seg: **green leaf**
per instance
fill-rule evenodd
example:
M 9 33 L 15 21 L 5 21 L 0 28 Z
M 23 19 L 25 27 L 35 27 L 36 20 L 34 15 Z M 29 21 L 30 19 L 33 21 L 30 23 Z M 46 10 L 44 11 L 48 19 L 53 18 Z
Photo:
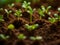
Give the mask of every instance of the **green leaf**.
M 18 37 L 18 39 L 22 40 L 26 38 L 27 37 L 23 34 L 19 34 Z
M 13 29 L 16 27 L 12 24 L 9 24 L 8 27 L 8 29 L 12 30 Z
M 8 36 L 3 35 L 5 34 L 0 34 L 0 39 L 4 39 L 4 40 L 10 37 Z
M 13 2 L 12 4 L 8 4 L 8 7 L 12 8 L 15 4 Z
M 48 18 L 51 23 L 55 23 L 57 20 L 54 18 L 49 18 L 51 17 Z
M 21 17 L 22 15 L 22 14 L 21 10 L 15 10 L 17 11 L 13 14 L 17 17 Z
M 43 11 L 40 9 L 39 8 L 38 12 L 42 18 L 43 17 L 45 16 Z
M 36 24 L 32 25 L 25 24 L 25 28 L 29 30 L 30 31 L 35 29 L 40 25 Z
M 27 10 L 29 8 L 30 4 L 30 2 L 28 2 L 24 1 L 22 5 L 22 7 L 26 9 Z
M 5 9 L 5 11 L 7 14 L 8 16 L 11 12 L 12 14 L 12 10 L 9 10 Z

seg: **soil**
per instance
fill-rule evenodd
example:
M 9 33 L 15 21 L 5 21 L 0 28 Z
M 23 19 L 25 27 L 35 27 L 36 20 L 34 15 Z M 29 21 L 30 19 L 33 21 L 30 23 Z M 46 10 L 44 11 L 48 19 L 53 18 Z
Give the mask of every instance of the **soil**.
M 16 4 L 13 8 L 10 8 L 6 6 L 5 5 L 4 10 L 6 7 L 6 9 L 14 11 L 8 16 L 10 17 L 7 17 L 7 15 L 4 11 L 3 9 L 3 13 L 1 10 L 0 14 L 3 14 L 5 22 L 4 20 L 4 22 L 0 22 L 0 34 L 3 34 L 11 36 L 10 37 L 10 38 L 6 40 L 1 40 L 0 38 L 0 44 L 3 45 L 60 45 L 60 22 L 58 21 L 53 24 L 48 21 L 48 17 L 52 17 L 53 17 L 53 13 L 57 13 L 57 11 L 53 10 L 52 9 L 52 13 L 51 16 L 48 16 L 49 15 L 45 14 L 47 16 L 44 17 L 42 17 L 44 18 L 40 20 L 39 17 L 39 15 L 37 11 L 38 10 L 34 11 L 33 18 L 33 22 L 31 23 L 29 21 L 29 16 L 30 14 L 26 12 L 23 8 L 21 8 L 21 6 Z M 31 31 L 27 31 L 27 29 L 25 29 L 24 24 L 30 24 L 30 25 L 33 24 L 39 24 L 39 27 L 36 29 Z M 17 20 L 17 18 L 13 15 L 16 9 L 20 9 L 22 10 L 22 14 L 23 16 L 19 18 L 21 19 Z M 28 38 L 31 36 L 42 36 L 43 38 L 43 40 L 39 40 L 33 41 Z M 28 37 L 24 40 L 19 40 L 17 37 L 18 33 L 19 34 L 22 33 Z M 7 27 L 10 23 L 11 25 L 11 23 L 16 27 L 12 30 L 8 30 Z

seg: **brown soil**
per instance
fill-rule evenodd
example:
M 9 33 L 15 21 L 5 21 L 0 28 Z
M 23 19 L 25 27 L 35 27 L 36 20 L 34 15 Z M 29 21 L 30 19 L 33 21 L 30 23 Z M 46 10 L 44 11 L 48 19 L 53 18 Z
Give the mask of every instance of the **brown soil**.
M 8 18 L 7 15 L 3 10 L 3 13 L 1 11 L 0 13 L 3 14 L 4 18 L 5 22 L 1 22 L 3 23 L 0 22 L 0 35 L 1 34 L 9 35 L 11 37 L 9 39 L 5 40 L 0 40 L 0 44 L 3 45 L 60 45 L 60 22 L 58 21 L 53 24 L 51 24 L 48 20 L 47 21 L 48 17 L 51 17 L 46 14 L 46 17 L 42 17 L 44 18 L 41 20 L 39 19 L 39 15 L 36 9 L 35 13 L 34 11 L 33 18 L 33 22 L 31 23 L 29 21 L 29 16 L 30 14 L 25 11 L 23 11 L 25 10 L 21 8 L 21 9 L 23 13 L 22 12 L 23 16 L 18 20 L 17 19 L 13 14 L 16 9 L 20 9 L 19 8 L 17 8 L 21 6 L 17 5 L 16 6 L 12 8 L 7 8 L 13 11 L 12 14 L 8 15 L 10 16 Z M 39 27 L 36 29 L 32 31 L 26 31 L 28 30 L 24 28 L 24 24 L 35 24 L 39 24 Z M 29 37 L 32 36 L 42 36 L 43 38 L 43 40 L 35 41 L 30 40 Z M 19 40 L 17 37 L 18 33 L 19 34 L 22 33 L 26 35 L 28 37 L 24 40 Z M 15 29 L 11 30 L 8 30 L 7 28 L 8 24 L 12 24 L 11 23 L 15 26 Z M 56 12 L 54 10 L 51 12 Z M 5 8 L 6 8 L 6 7 L 5 6 Z M 53 16 L 52 15 L 52 17 L 53 17 Z

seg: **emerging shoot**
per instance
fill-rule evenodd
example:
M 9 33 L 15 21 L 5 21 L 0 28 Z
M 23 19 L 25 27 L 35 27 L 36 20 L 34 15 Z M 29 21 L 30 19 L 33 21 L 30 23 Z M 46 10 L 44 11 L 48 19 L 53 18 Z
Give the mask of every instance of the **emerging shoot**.
M 0 34 L 0 39 L 4 39 L 5 40 L 9 38 L 9 36 L 5 36 L 4 34 Z
M 49 5 L 46 9 L 45 6 L 42 5 L 41 8 L 43 12 L 48 13 L 50 8 L 52 7 L 50 6 Z
M 12 10 L 9 10 L 5 9 L 6 14 L 7 12 L 7 18 L 9 15 L 10 14 L 12 13 Z
M 10 4 L 8 4 L 8 7 L 12 8 L 14 5 L 14 3 Z
M 54 23 L 58 20 L 55 18 L 49 18 L 51 17 L 48 18 L 49 22 Z
M 22 40 L 26 39 L 26 36 L 23 34 L 19 34 L 18 37 L 18 39 Z
M 22 11 L 20 10 L 15 10 L 17 11 L 13 14 L 18 18 L 19 21 L 19 19 L 22 15 Z
M 22 4 L 23 9 L 24 7 L 25 9 L 26 11 L 30 6 L 30 2 L 23 1 L 25 2 Z
M 13 24 L 9 24 L 8 26 L 8 30 L 9 29 L 11 30 L 15 28 Z
M 40 19 L 43 19 L 41 18 L 45 16 L 43 11 L 40 9 L 39 8 L 38 12 L 40 16 Z
M 35 9 L 32 9 L 30 6 L 28 11 L 27 11 L 30 15 L 30 22 L 32 22 L 32 16 Z
M 27 31 L 31 31 L 37 28 L 38 28 L 39 25 L 37 24 L 31 25 L 25 24 L 25 28 L 29 30 Z
M 59 22 L 60 20 L 60 15 L 56 14 L 54 14 L 54 16 Z

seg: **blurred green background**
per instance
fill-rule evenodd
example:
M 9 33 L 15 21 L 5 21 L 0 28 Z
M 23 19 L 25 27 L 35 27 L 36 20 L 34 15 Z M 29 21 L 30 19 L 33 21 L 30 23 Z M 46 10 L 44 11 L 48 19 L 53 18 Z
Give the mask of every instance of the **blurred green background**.
M 28 1 L 33 3 L 34 5 L 34 3 L 39 4 L 40 4 L 40 5 L 44 3 L 49 5 L 56 6 L 60 6 L 60 0 L 0 0 L 0 7 L 1 7 L 7 4 L 15 2 L 19 2 Z

